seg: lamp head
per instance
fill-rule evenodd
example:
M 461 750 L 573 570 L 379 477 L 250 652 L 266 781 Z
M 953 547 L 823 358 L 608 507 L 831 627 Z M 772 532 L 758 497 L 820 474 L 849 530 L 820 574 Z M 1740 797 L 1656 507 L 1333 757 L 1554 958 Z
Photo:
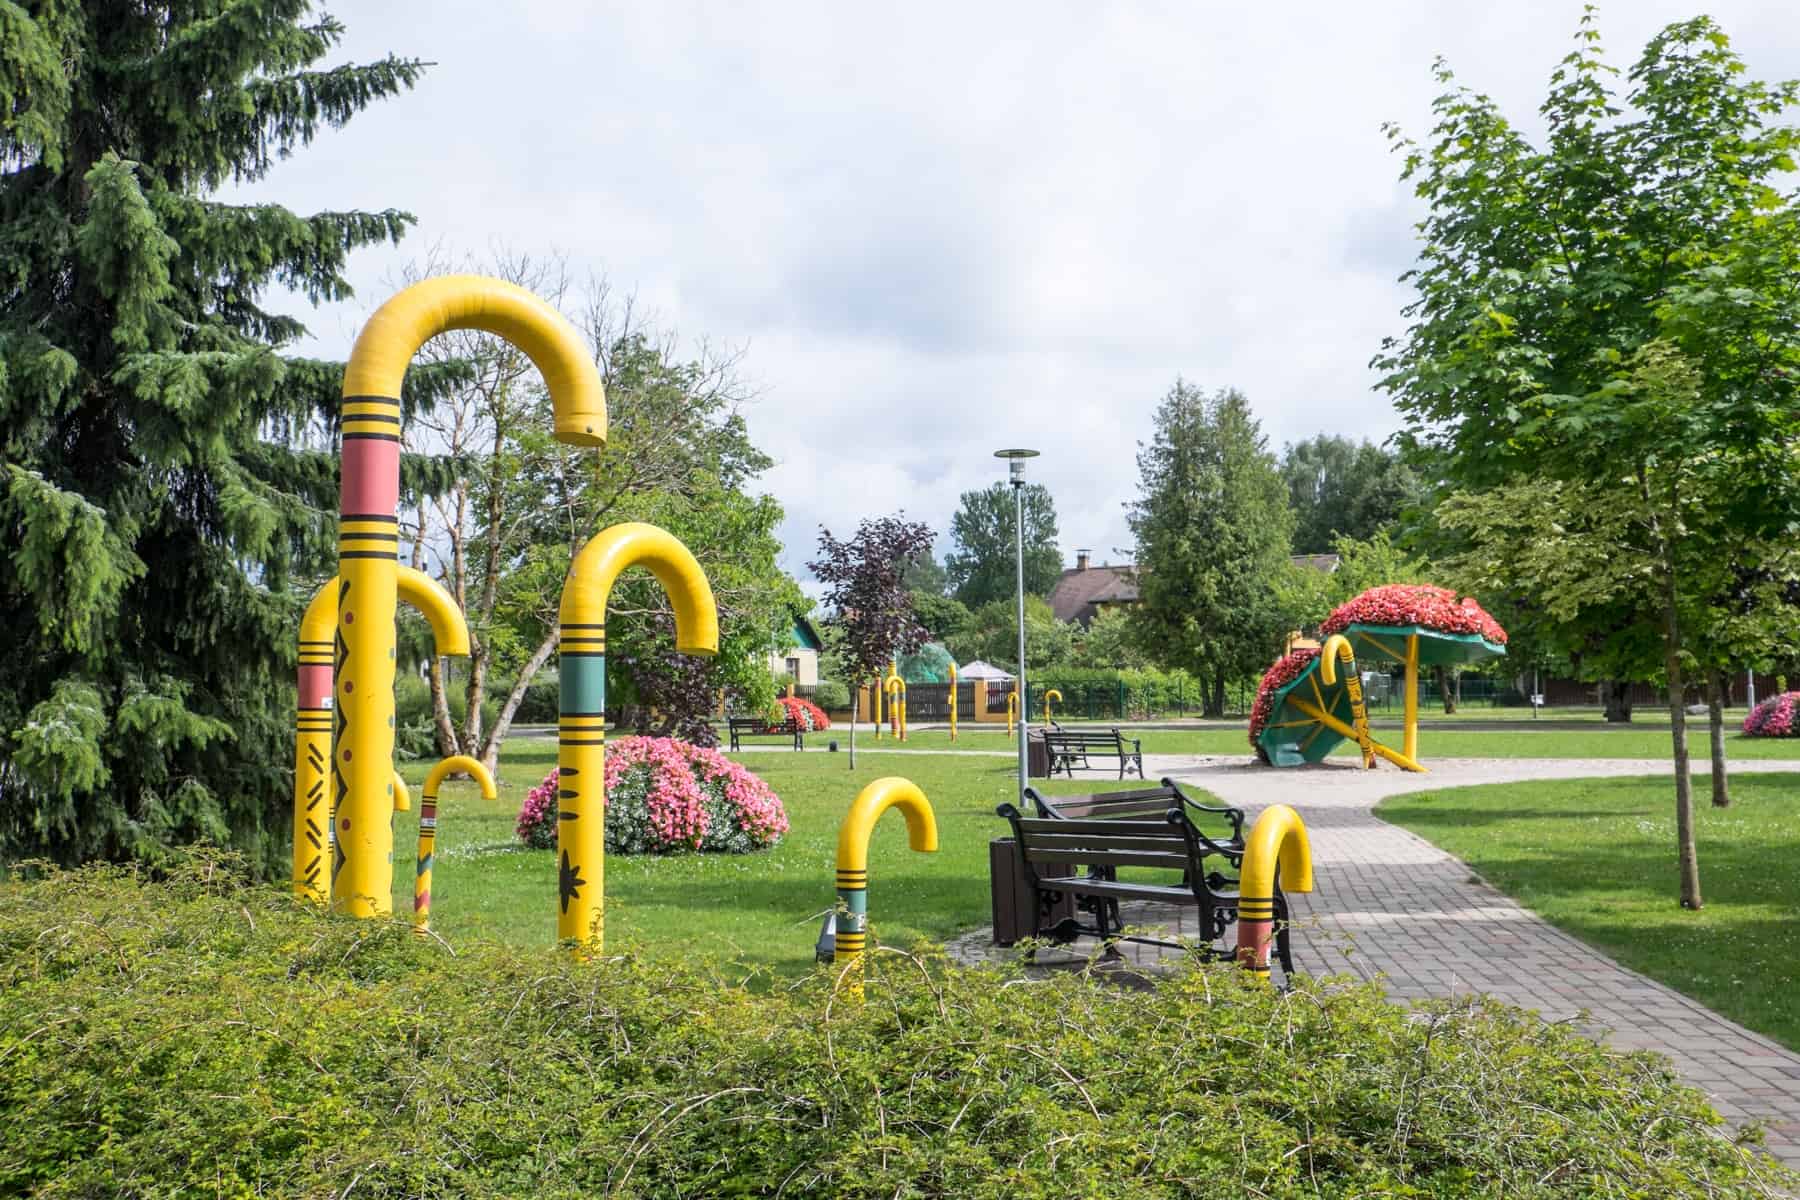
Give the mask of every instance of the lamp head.
M 1021 486 L 1024 480 L 1025 461 L 1030 458 L 1039 456 L 1039 452 L 1032 449 L 1012 448 L 995 451 L 994 457 L 1008 460 L 1010 481 L 1014 487 Z

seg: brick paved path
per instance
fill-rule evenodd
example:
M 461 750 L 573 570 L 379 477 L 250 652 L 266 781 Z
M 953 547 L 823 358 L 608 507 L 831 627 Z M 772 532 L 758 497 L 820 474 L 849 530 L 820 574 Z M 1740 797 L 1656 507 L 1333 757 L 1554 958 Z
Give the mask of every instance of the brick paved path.
M 1246 758 L 1147 757 L 1147 774 L 1188 780 L 1254 815 L 1269 802 L 1290 802 L 1307 822 L 1314 859 L 1316 892 L 1294 898 L 1294 951 L 1298 968 L 1315 973 L 1347 971 L 1369 979 L 1381 974 L 1391 995 L 1406 1000 L 1474 992 L 1490 994 L 1556 1021 L 1587 1009 L 1591 1031 L 1617 1047 L 1659 1050 L 1735 1124 L 1755 1119 L 1768 1124 L 1768 1148 L 1779 1158 L 1800 1166 L 1800 1057 L 1650 979 L 1624 968 L 1477 880 L 1465 864 L 1403 829 L 1378 820 L 1371 809 L 1384 796 L 1432 788 L 1501 781 L 1668 773 L 1666 760 L 1431 760 L 1429 775 L 1411 775 L 1388 767 L 1371 773 L 1336 763 L 1279 772 L 1255 766 Z M 950 952 L 968 961 L 1012 952 L 991 947 L 988 930 L 958 938 Z M 1169 908 L 1123 912 L 1127 924 L 1152 925 L 1193 936 L 1168 920 Z M 1154 967 L 1158 949 L 1132 946 L 1127 953 L 1139 966 Z M 1792 762 L 1743 762 L 1733 770 L 1793 770 Z

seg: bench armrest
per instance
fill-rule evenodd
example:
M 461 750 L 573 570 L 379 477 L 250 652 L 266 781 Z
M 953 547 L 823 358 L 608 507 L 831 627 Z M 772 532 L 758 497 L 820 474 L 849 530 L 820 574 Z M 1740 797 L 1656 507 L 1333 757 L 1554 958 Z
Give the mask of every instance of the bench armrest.
M 1232 827 L 1234 841 L 1241 843 L 1243 839 L 1243 827 L 1246 817 L 1244 810 L 1236 807 L 1204 805 L 1194 800 L 1185 793 L 1172 777 L 1163 777 L 1159 782 L 1164 786 L 1169 788 L 1181 801 L 1185 808 L 1214 815 L 1224 817 Z M 1202 840 L 1213 846 L 1218 845 L 1201 834 Z M 1222 848 L 1217 852 L 1224 852 Z

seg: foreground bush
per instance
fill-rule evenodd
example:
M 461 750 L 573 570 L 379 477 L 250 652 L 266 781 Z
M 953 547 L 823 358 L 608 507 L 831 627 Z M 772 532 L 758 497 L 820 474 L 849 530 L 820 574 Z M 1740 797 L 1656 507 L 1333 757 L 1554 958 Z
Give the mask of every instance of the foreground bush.
M 581 964 L 560 953 L 414 938 L 402 924 L 340 921 L 199 862 L 164 885 L 100 868 L 0 889 L 0 1193 L 49 1197 L 172 1194 L 306 1196 L 956 1196 L 960 1197 L 1761 1196 L 1774 1171 L 1724 1139 L 1698 1093 L 1677 1085 L 1660 1059 L 1609 1053 L 1565 1030 L 1501 1008 L 1447 1007 L 1422 1020 L 1384 1002 L 1372 987 L 1307 984 L 1289 997 L 1249 984 L 1232 968 L 1196 970 L 1146 993 L 1065 978 L 1025 982 L 877 953 L 866 1008 L 831 999 L 829 973 L 754 996 L 683 965 L 679 946 Z
M 1783 692 L 1756 705 L 1744 719 L 1742 731 L 1746 736 L 1763 737 L 1800 737 L 1800 721 L 1796 720 L 1797 709 L 1800 709 L 1800 692 Z

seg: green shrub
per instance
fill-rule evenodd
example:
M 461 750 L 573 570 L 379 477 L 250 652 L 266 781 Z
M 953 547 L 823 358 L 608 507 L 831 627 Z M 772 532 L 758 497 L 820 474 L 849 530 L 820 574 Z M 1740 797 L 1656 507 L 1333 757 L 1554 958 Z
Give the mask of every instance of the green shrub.
M 810 698 L 822 709 L 829 713 L 847 711 L 850 707 L 850 694 L 846 685 L 836 680 L 822 680 L 810 690 Z
M 1340 1197 L 1757 1196 L 1793 1180 L 1718 1134 L 1718 1118 L 1655 1057 L 1606 1051 L 1564 1028 L 1503 1007 L 1461 1003 L 1413 1017 L 1366 984 L 1306 983 L 1284 996 L 1225 966 L 1191 970 L 1145 992 L 1120 989 L 1070 974 L 1031 982 L 888 953 L 872 956 L 867 1006 L 832 999 L 828 970 L 761 996 L 702 973 L 670 946 L 583 963 L 557 952 L 415 938 L 403 923 L 334 920 L 273 889 L 249 888 L 217 863 L 197 858 L 160 884 L 108 867 L 0 886 L 0 1194 L 51 1197 L 135 1195 L 577 1196 Z
M 1200 708 L 1202 695 L 1199 683 L 1185 671 L 1127 670 L 1065 666 L 1052 666 L 1029 672 L 1033 718 L 1042 711 L 1042 692 L 1053 687 L 1062 693 L 1063 701 L 1054 711 L 1071 717 L 1092 716 L 1115 719 L 1143 719 Z

